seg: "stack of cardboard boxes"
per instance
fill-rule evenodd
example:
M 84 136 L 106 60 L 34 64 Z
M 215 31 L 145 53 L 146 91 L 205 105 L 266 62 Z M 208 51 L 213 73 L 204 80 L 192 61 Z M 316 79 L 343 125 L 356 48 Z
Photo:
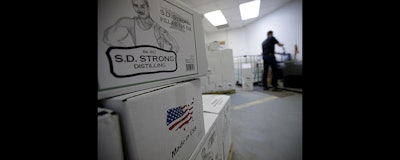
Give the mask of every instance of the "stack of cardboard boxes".
M 250 63 L 243 63 L 242 66 L 242 78 L 241 76 L 242 82 L 242 89 L 248 91 L 249 91 L 253 90 L 254 78 L 253 69 Z
M 206 159 L 213 156 L 217 159 L 225 159 L 224 146 L 231 142 L 225 139 L 223 135 L 228 134 L 224 127 L 225 120 L 222 108 L 208 113 L 202 94 L 200 78 L 207 75 L 208 66 L 206 57 L 204 35 L 202 25 L 202 15 L 178 1 L 172 0 L 147 0 L 142 1 L 120 0 L 112 1 L 100 0 L 98 4 L 98 99 L 99 103 L 98 112 L 98 159 L 153 160 L 166 159 L 173 160 Z M 142 19 L 147 19 L 146 24 L 140 24 Z
M 206 113 L 213 114 L 217 116 L 216 122 L 218 145 L 219 145 L 218 150 L 217 152 L 222 154 L 222 158 L 223 160 L 227 160 L 230 150 L 232 142 L 231 139 L 232 139 L 231 132 L 230 106 L 231 102 L 230 101 L 230 96 L 226 95 L 221 95 L 212 94 L 208 95 L 203 95 L 203 111 Z
M 221 92 L 233 90 L 235 89 L 236 80 L 235 82 L 233 60 L 233 54 L 232 49 L 225 49 L 221 50 L 207 51 L 208 73 L 207 75 L 200 78 L 202 86 L 202 93 Z
M 202 95 L 203 99 L 203 111 L 205 131 L 206 133 L 195 150 L 192 154 L 189 160 L 227 160 L 231 151 L 232 145 L 230 126 L 231 126 L 230 113 L 230 96 L 226 95 Z
M 204 119 L 205 132 L 205 136 L 201 139 L 200 143 L 196 146 L 196 148 L 189 159 L 190 160 L 222 160 L 223 156 L 222 151 L 221 153 L 219 149 L 221 146 L 220 141 L 221 143 L 221 140 L 219 136 L 218 138 L 217 131 L 217 121 L 218 115 L 209 113 L 203 113 Z

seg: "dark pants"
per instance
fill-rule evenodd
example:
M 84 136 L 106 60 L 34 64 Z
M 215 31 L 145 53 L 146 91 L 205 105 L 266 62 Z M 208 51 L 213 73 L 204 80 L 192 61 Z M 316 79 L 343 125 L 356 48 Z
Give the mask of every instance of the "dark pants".
M 272 76 L 271 83 L 272 87 L 276 88 L 278 86 L 277 79 L 277 75 L 278 73 L 276 59 L 273 53 L 268 55 L 263 55 L 263 70 L 262 83 L 264 88 L 268 88 L 267 80 L 268 70 L 270 66 L 272 71 Z

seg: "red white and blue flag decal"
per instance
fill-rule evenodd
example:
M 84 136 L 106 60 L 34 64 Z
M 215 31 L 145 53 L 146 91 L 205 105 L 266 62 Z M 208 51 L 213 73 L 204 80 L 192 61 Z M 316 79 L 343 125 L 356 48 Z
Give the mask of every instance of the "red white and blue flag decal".
M 167 110 L 167 116 L 166 123 L 169 128 L 167 129 L 171 130 L 173 129 L 177 130 L 180 129 L 187 124 L 192 120 L 193 108 L 193 104 L 194 102 L 192 100 L 191 104 L 177 107 L 173 108 Z M 194 101 L 194 98 L 193 99 Z

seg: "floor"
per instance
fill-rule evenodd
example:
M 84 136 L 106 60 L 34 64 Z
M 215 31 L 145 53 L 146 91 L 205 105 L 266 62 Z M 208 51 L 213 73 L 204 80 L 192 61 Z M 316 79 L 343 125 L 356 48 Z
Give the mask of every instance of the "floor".
M 254 86 L 254 91 L 244 91 L 238 87 L 236 89 L 236 93 L 231 94 L 231 126 L 233 150 L 232 160 L 302 160 L 302 93 L 285 90 L 282 90 L 277 92 L 265 91 L 260 87 Z

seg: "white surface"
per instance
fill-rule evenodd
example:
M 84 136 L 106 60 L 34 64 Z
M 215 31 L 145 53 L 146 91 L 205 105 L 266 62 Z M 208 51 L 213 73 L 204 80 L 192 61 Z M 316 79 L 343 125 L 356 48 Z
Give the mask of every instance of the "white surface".
M 242 90 L 249 91 L 255 90 L 254 89 L 254 85 L 252 81 L 242 81 Z
M 218 114 L 223 110 L 224 110 L 227 104 L 230 100 L 230 96 L 228 95 L 218 95 L 208 94 L 204 94 L 203 96 L 202 94 L 203 106 L 203 111 L 206 112 L 214 113 Z
M 236 80 L 235 79 L 234 75 L 233 54 L 232 49 L 221 49 L 223 50 L 207 51 L 208 70 L 209 69 L 208 75 L 209 81 L 208 83 L 213 84 L 215 84 L 215 91 L 224 91 L 232 89 L 234 89 Z M 209 90 L 206 90 L 206 92 L 212 92 L 214 91 Z
M 102 112 L 106 112 L 106 114 L 98 115 L 97 134 L 97 152 L 98 160 L 124 160 L 123 151 L 121 136 L 121 132 L 119 120 L 119 116 L 116 114 L 114 114 L 112 110 L 102 108 L 98 108 L 98 113 Z
M 252 1 L 240 4 L 239 7 L 242 21 L 243 20 L 245 20 L 258 17 L 260 8 L 260 0 L 254 0 Z
M 208 12 L 203 15 L 209 20 L 209 21 L 213 26 L 217 26 L 222 25 L 227 23 L 227 21 L 225 17 L 222 13 L 221 10 L 216 10 L 214 11 Z
M 175 85 L 164 88 L 156 88 L 153 90 L 147 90 L 147 92 L 137 92 L 126 95 L 109 99 L 102 101 L 103 106 L 113 110 L 119 114 L 121 118 L 121 123 L 125 145 L 124 143 L 124 147 L 128 160 L 140 160 L 144 159 L 155 160 L 163 159 L 168 160 L 188 159 L 204 135 L 205 134 L 202 104 L 202 99 L 200 89 L 200 80 L 189 81 L 191 82 L 178 83 Z M 175 109 L 178 107 L 186 107 L 190 110 L 183 115 L 188 115 L 186 119 L 182 116 L 172 123 L 168 123 L 169 115 L 179 117 L 177 113 L 172 114 L 171 109 Z M 171 125 L 177 123 L 175 127 Z M 187 121 L 189 123 L 182 123 Z
M 233 52 L 232 49 L 226 49 L 221 51 L 221 57 L 222 78 L 223 82 L 228 83 L 234 84 L 236 80 L 235 81 L 234 72 L 233 56 Z
M 205 130 L 206 134 L 205 135 L 189 159 L 190 160 L 222 160 L 223 153 L 222 152 L 218 152 L 218 147 L 222 147 L 222 140 L 218 139 L 216 121 L 218 116 L 217 114 L 207 113 L 203 112 L 204 118 L 204 122 Z
M 222 147 L 219 147 L 220 152 L 224 152 L 224 159 L 226 160 L 232 140 L 230 127 L 231 125 L 230 113 L 230 109 L 231 101 L 230 96 L 226 95 L 202 95 L 203 99 L 203 108 L 204 112 L 212 113 L 214 114 L 218 114 L 217 122 L 217 126 L 218 138 L 223 140 L 222 141 Z

